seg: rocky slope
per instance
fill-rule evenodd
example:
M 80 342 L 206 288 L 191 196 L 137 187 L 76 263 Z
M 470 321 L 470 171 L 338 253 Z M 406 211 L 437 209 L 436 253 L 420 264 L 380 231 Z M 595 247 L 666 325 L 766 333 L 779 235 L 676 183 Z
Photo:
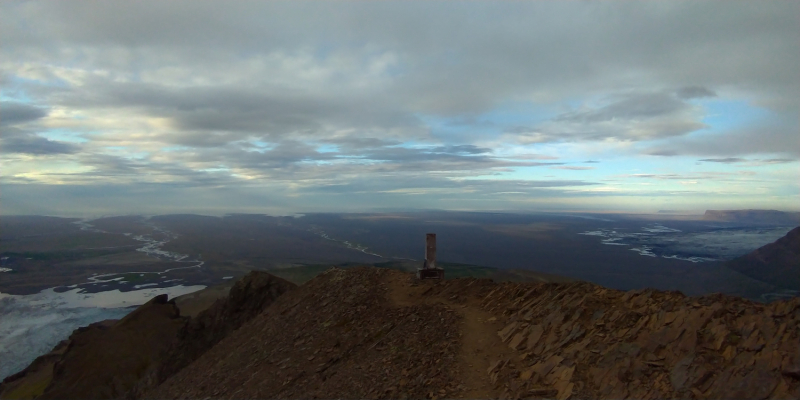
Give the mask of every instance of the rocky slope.
M 195 318 L 190 318 L 177 334 L 177 339 L 165 353 L 161 355 L 159 362 L 149 369 L 130 392 L 127 397 L 134 397 L 153 388 L 198 358 L 224 338 L 244 324 L 260 314 L 280 296 L 289 291 L 295 289 L 297 285 L 264 272 L 253 271 L 235 283 L 231 288 L 227 297 L 217 301 L 207 309 L 201 312 Z
M 638 398 L 800 398 L 800 298 L 763 304 L 721 295 L 689 298 L 679 293 L 650 290 L 622 292 L 583 282 L 561 283 L 496 283 L 488 279 L 469 278 L 440 281 L 417 281 L 411 274 L 395 270 L 363 267 L 344 270 L 333 268 L 297 288 L 266 273 L 254 273 L 233 285 L 229 297 L 184 323 L 160 345 L 159 355 L 147 364 L 138 363 L 143 354 L 115 354 L 98 352 L 100 342 L 126 340 L 112 335 L 116 325 L 90 328 L 72 336 L 96 332 L 85 346 L 71 345 L 58 357 L 55 378 L 42 397 L 78 398 L 120 397 L 124 387 L 133 387 L 125 396 L 138 399 L 253 398 Z M 181 322 L 162 299 L 139 309 L 164 307 L 165 321 Z M 99 359 L 110 368 L 106 372 L 93 369 Z M 129 342 L 127 347 L 149 354 L 142 346 Z M 143 368 L 134 374 L 129 367 L 135 364 Z
M 781 287 L 800 291 L 800 226 L 790 231 L 785 236 L 750 253 L 726 263 L 726 266 L 752 278 Z
M 470 398 L 502 397 L 513 398 L 800 398 L 799 298 L 765 305 L 720 295 L 690 298 L 676 292 L 644 291 L 619 292 L 587 283 L 552 284 L 500 283 L 477 279 L 417 282 L 410 274 L 384 269 L 365 268 L 345 270 L 333 269 L 281 297 L 275 303 L 162 384 L 138 397 L 147 398 Z
M 5 379 L 0 387 L 0 395 L 4 398 L 36 398 L 49 399 L 82 398 L 114 398 L 124 395 L 141 377 L 143 372 L 152 366 L 161 355 L 176 339 L 178 331 L 184 324 L 174 303 L 168 302 L 166 294 L 154 298 L 119 321 L 104 321 L 74 331 L 72 335 L 49 354 L 39 358 L 27 369 Z
M 40 398 L 45 399 L 106 399 L 133 396 L 138 392 L 153 387 L 197 358 L 228 334 L 260 313 L 278 297 L 296 285 L 266 273 L 253 271 L 230 286 L 229 294 L 192 318 L 181 316 L 181 310 L 174 300 L 167 301 L 167 295 L 157 296 L 119 321 L 103 321 L 77 330 L 50 353 L 36 359 L 27 369 L 5 379 L 0 386 L 0 399 Z M 198 309 L 198 302 L 185 297 L 179 304 L 193 312 Z M 198 301 L 203 304 L 208 302 L 208 295 Z M 211 288 L 211 294 L 218 290 Z

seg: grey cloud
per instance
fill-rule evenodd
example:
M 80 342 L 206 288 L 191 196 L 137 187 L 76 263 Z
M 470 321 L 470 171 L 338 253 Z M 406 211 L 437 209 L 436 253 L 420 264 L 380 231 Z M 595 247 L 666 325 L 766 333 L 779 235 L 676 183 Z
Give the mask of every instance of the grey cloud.
M 305 3 L 242 3 L 223 9 L 213 2 L 144 2 L 138 3 L 110 2 L 99 5 L 5 6 L 2 33 L 7 43 L 15 43 L 8 51 L 49 49 L 50 38 L 57 37 L 61 45 L 77 43 L 97 49 L 140 48 L 161 52 L 189 64 L 202 62 L 224 68 L 238 56 L 304 48 L 325 50 L 343 43 L 347 51 L 360 51 L 365 44 L 403 56 L 392 95 L 418 110 L 459 115 L 489 108 L 499 99 L 542 89 L 573 95 L 609 82 L 613 86 L 625 72 L 646 71 L 665 87 L 679 87 L 695 81 L 711 87 L 757 81 L 764 95 L 779 95 L 781 101 L 796 105 L 796 79 L 798 29 L 792 4 L 779 2 L 755 5 L 746 2 L 716 3 L 678 3 L 656 7 L 649 4 L 577 3 L 493 4 L 489 3 L 427 4 L 382 3 L 366 6 Z M 132 68 L 125 58 L 98 58 L 95 62 L 109 68 Z M 23 30 L 15 21 L 35 18 L 45 21 L 37 31 Z M 483 13 L 494 17 L 476 22 L 473 16 Z M 184 18 L 187 7 L 191 7 L 193 18 Z
M 370 148 L 388 147 L 400 145 L 402 142 L 395 140 L 388 140 L 371 137 L 337 137 L 339 138 L 326 139 L 321 142 L 334 145 L 350 150 L 356 150 Z
M 720 156 L 715 158 L 739 158 L 736 156 L 761 154 L 793 156 L 784 158 L 800 157 L 800 143 L 797 139 L 797 126 L 790 122 L 781 125 L 779 121 L 770 125 L 738 128 L 720 134 L 697 137 L 686 137 L 676 138 L 656 148 L 643 148 L 643 153 L 653 155 L 666 156 L 685 155 L 708 156 Z
M 271 138 L 294 134 L 315 135 L 325 137 L 331 127 L 368 130 L 405 129 L 414 131 L 419 129 L 420 123 L 416 117 L 395 109 L 381 101 L 372 101 L 353 95 L 334 98 L 319 94 L 252 88 L 221 86 L 208 86 L 192 88 L 175 88 L 152 84 L 132 83 L 117 83 L 109 80 L 95 78 L 79 89 L 61 91 L 57 97 L 62 104 L 77 108 L 113 108 L 134 110 L 148 116 L 167 118 L 175 130 L 164 140 L 177 144 L 202 147 L 215 146 L 253 136 Z
M 560 165 L 556 162 L 543 162 L 492 157 L 486 154 L 490 150 L 473 146 L 448 146 L 417 148 L 395 147 L 391 142 L 375 141 L 358 142 L 359 146 L 350 147 L 339 144 L 337 151 L 319 151 L 316 146 L 301 141 L 285 140 L 263 148 L 247 145 L 231 144 L 199 151 L 174 152 L 171 158 L 176 163 L 190 163 L 208 168 L 237 170 L 250 176 L 273 181 L 301 182 L 305 180 L 314 181 L 337 181 L 336 177 L 359 176 L 385 179 L 388 175 L 417 177 L 421 174 L 445 174 L 450 177 L 471 176 L 478 170 L 483 175 L 497 174 L 515 167 L 530 167 Z
M 679 89 L 676 93 L 679 98 L 684 99 L 689 99 L 711 97 L 717 97 L 717 94 L 713 91 L 704 87 L 698 86 L 688 86 Z
M 781 164 L 793 162 L 798 161 L 798 159 L 786 158 L 757 159 L 747 159 L 735 157 L 730 157 L 726 158 L 721 158 L 703 159 L 697 160 L 703 162 L 709 162 L 730 164 L 739 163 L 748 163 L 748 165 L 756 165 L 777 164 Z
M 570 189 L 594 185 L 584 181 L 495 181 L 485 180 L 455 181 L 446 179 L 421 177 L 416 179 L 380 180 L 365 178 L 355 178 L 343 184 L 302 186 L 294 191 L 259 180 L 259 185 L 199 185 L 192 182 L 182 183 L 143 183 L 134 185 L 114 183 L 103 185 L 86 184 L 46 185 L 31 183 L 26 184 L 3 182 L 3 211 L 8 214 L 38 214 L 72 216 L 93 216 L 117 214 L 122 210 L 129 213 L 159 214 L 175 212 L 221 215 L 232 211 L 263 213 L 282 215 L 292 210 L 315 211 L 344 211 L 359 212 L 370 211 L 380 207 L 403 207 L 408 209 L 453 208 L 487 208 L 495 210 L 514 209 L 518 207 L 514 200 L 497 195 L 502 192 L 522 192 L 519 196 L 545 198 L 569 197 L 573 198 L 592 197 L 592 193 L 577 192 Z M 389 192 L 398 189 L 408 189 L 409 196 Z M 57 208 L 45 199 L 60 199 Z M 434 195 L 414 195 L 427 190 L 433 190 Z M 314 201 L 320 196 L 324 196 L 325 202 Z
M 385 180 L 359 179 L 328 185 L 306 187 L 304 191 L 313 193 L 346 194 L 350 196 L 356 194 L 373 194 L 402 192 L 417 193 L 431 192 L 436 196 L 453 197 L 463 196 L 465 192 L 477 196 L 495 195 L 500 192 L 519 192 L 523 194 L 533 194 L 545 196 L 563 195 L 565 188 L 581 187 L 597 185 L 593 182 L 578 180 L 542 180 L 538 181 L 516 180 L 504 180 L 500 181 L 482 179 L 456 180 L 425 176 L 407 177 L 390 177 Z
M 667 174 L 636 174 L 632 175 L 627 175 L 626 177 L 634 178 L 647 179 L 670 180 L 690 180 L 707 179 L 711 178 L 710 176 L 696 175 Z
M 81 148 L 74 144 L 58 141 L 51 140 L 40 136 L 35 133 L 13 127 L 5 127 L 0 138 L 0 149 L 6 153 L 17 153 L 35 155 L 46 155 L 69 154 L 76 153 Z
M 796 162 L 798 161 L 798 159 L 782 158 L 772 158 L 774 159 L 770 159 L 762 160 L 762 162 L 770 164 L 778 164 Z
M 2 101 L 0 104 L 0 126 L 9 126 L 21 124 L 37 120 L 46 117 L 48 113 L 47 110 L 42 108 L 23 103 L 8 101 Z
M 422 148 L 388 147 L 365 150 L 360 155 L 362 159 L 397 164 L 398 169 L 407 170 L 445 170 L 449 171 L 470 170 L 532 166 L 558 165 L 562 163 L 548 162 L 536 162 L 521 160 L 506 160 L 487 155 L 491 150 L 472 146 L 448 146 L 450 147 Z
M 326 190 L 346 197 L 350 189 L 388 191 L 426 185 L 475 191 L 481 197 L 516 191 L 538 196 L 567 195 L 568 186 L 546 183 L 471 183 L 475 177 L 499 174 L 519 167 L 560 166 L 559 162 L 529 162 L 522 157 L 505 159 L 485 146 L 495 146 L 500 121 L 510 121 L 507 133 L 526 145 L 544 142 L 639 141 L 628 148 L 650 154 L 695 156 L 702 159 L 743 157 L 786 161 L 799 157 L 796 115 L 800 105 L 799 66 L 800 25 L 792 2 L 705 2 L 645 3 L 543 2 L 519 3 L 350 3 L 234 2 L 224 6 L 210 1 L 66 3 L 0 2 L 0 60 L 15 60 L 2 66 L 0 76 L 3 92 L 23 94 L 45 107 L 38 110 L 1 110 L 3 152 L 21 151 L 30 154 L 63 154 L 95 169 L 80 179 L 129 180 L 145 186 L 148 179 L 173 180 L 181 185 L 238 186 L 230 192 L 281 202 L 246 185 L 260 184 L 278 193 L 291 187 L 311 194 Z M 70 112 L 88 111 L 126 119 L 138 132 L 87 134 L 88 144 L 76 145 L 53 141 L 30 132 L 9 135 L 5 125 L 35 122 L 48 109 Z M 715 135 L 686 135 L 703 128 L 701 107 L 691 100 L 716 95 L 723 99 L 742 98 L 794 122 L 777 127 L 761 125 Z M 562 106 L 604 97 L 607 102 L 596 108 L 579 108 L 548 120 L 517 118 L 519 108 L 503 114 L 509 104 L 550 111 Z M 101 154 L 114 141 L 151 154 L 143 158 L 116 158 Z M 368 194 L 344 206 L 362 207 L 376 198 Z M 446 136 L 425 125 L 428 118 L 443 123 Z M 198 190 L 192 194 L 224 201 L 218 192 Z M 190 149 L 166 153 L 157 149 L 178 144 Z M 93 130 L 89 123 L 75 119 L 76 130 Z M 313 197 L 297 203 L 313 208 L 321 203 Z M 438 197 L 422 196 L 420 202 L 427 205 Z M 182 205 L 173 191 L 168 203 Z M 319 152 L 318 145 L 335 150 Z
M 263 152 L 249 152 L 238 157 L 226 157 L 230 166 L 240 166 L 250 168 L 275 168 L 286 167 L 292 164 L 308 161 L 317 161 L 333 159 L 334 155 L 331 153 L 321 153 L 315 150 L 315 147 L 302 142 L 289 140 L 281 142 L 273 148 Z
M 535 126 L 514 126 L 507 128 L 505 132 L 517 136 L 517 140 L 524 143 L 536 143 L 560 141 L 597 141 L 611 139 L 626 141 L 641 141 L 680 136 L 707 127 L 701 120 L 702 115 L 696 107 L 665 91 L 633 93 L 614 96 L 608 104 L 593 108 L 585 106 L 578 110 L 563 113 L 547 121 Z
M 290 87 L 208 83 L 190 90 L 116 82 L 111 78 L 90 83 L 83 92 L 58 94 L 51 100 L 74 107 L 137 107 L 146 115 L 170 118 L 178 132 L 171 141 L 186 145 L 214 146 L 244 138 L 247 134 L 282 135 L 297 133 L 311 135 L 328 128 L 407 129 L 406 136 L 421 134 L 417 114 L 452 116 L 451 123 L 472 125 L 482 123 L 477 116 L 508 99 L 540 92 L 555 98 L 604 93 L 620 85 L 629 86 L 624 74 L 645 72 L 649 78 L 640 86 L 681 87 L 676 93 L 683 98 L 714 94 L 708 87 L 744 85 L 759 92 L 754 94 L 773 103 L 797 104 L 800 93 L 795 73 L 800 57 L 794 50 L 800 31 L 788 5 L 775 2 L 757 6 L 744 2 L 727 3 L 722 13 L 717 3 L 678 3 L 667 6 L 566 3 L 498 4 L 484 3 L 426 5 L 422 14 L 416 4 L 382 3 L 367 6 L 275 3 L 254 4 L 243 3 L 221 9 L 215 2 L 124 3 L 109 2 L 93 6 L 52 4 L 47 7 L 5 4 L 0 32 L 12 46 L 4 46 L 3 53 L 14 59 L 33 59 L 41 52 L 49 51 L 55 64 L 60 56 L 71 63 L 74 57 L 54 52 L 50 44 L 57 36 L 60 46 L 84 49 L 93 66 L 135 75 L 162 67 L 166 55 L 182 75 L 222 71 L 268 54 L 311 51 L 321 65 L 341 54 L 361 60 L 383 53 L 397 56 L 396 71 L 378 91 L 364 91 L 357 85 L 338 89 L 328 81 L 315 92 L 304 92 Z M 688 106 L 668 93 L 648 93 L 623 98 L 601 109 L 563 114 L 558 120 L 581 124 L 662 117 L 666 119 L 646 125 L 642 137 L 632 137 L 619 126 L 545 130 L 535 142 L 546 141 L 617 138 L 625 140 L 678 136 L 704 127 L 694 119 L 673 117 Z M 15 20 L 43 20 L 37 31 L 23 30 Z M 478 12 L 494 15 L 492 22 L 463 24 Z M 186 7 L 192 7 L 194 18 L 182 18 Z M 527 133 L 537 127 L 523 127 L 517 131 Z M 209 138 L 208 131 L 224 132 Z
M 590 170 L 595 169 L 595 167 L 579 166 L 554 166 L 549 168 L 553 169 L 572 170 L 580 171 L 578 170 Z
M 616 119 L 629 119 L 652 118 L 672 114 L 686 110 L 690 107 L 685 103 L 665 93 L 648 93 L 629 96 L 596 110 L 573 112 L 563 114 L 555 118 L 555 121 L 590 123 L 608 121 Z
M 662 156 L 669 157 L 681 155 L 676 151 L 675 150 L 653 149 L 650 150 L 645 152 L 645 154 L 656 156 Z
M 472 145 L 451 145 L 449 146 L 444 146 L 436 147 L 430 150 L 433 153 L 440 153 L 463 154 L 481 154 L 490 153 L 493 151 L 488 148 L 484 148 Z
M 733 157 L 729 157 L 727 158 L 723 158 L 701 159 L 697 161 L 705 162 L 724 163 L 728 164 L 733 163 L 737 163 L 746 161 L 748 161 L 742 158 Z

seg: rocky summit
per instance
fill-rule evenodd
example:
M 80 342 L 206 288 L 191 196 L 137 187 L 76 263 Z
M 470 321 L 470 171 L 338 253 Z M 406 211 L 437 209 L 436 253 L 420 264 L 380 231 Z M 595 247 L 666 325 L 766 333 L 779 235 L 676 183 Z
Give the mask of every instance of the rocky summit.
M 417 280 L 412 274 L 388 269 L 361 267 L 345 269 L 332 268 L 298 288 L 266 274 L 243 279 L 238 289 L 195 318 L 187 318 L 148 371 L 139 372 L 139 382 L 129 385 L 125 397 L 139 399 L 247 398 L 608 398 L 800 398 L 800 298 L 766 304 L 720 295 L 687 297 L 677 292 L 646 290 L 622 292 L 587 283 L 497 283 L 487 279 Z M 60 392 L 60 398 L 82 398 L 85 392 Z M 26 377 L 16 377 L 3 387 L 20 386 Z M 75 345 L 63 354 L 85 351 Z M 243 300 L 260 294 L 262 300 Z

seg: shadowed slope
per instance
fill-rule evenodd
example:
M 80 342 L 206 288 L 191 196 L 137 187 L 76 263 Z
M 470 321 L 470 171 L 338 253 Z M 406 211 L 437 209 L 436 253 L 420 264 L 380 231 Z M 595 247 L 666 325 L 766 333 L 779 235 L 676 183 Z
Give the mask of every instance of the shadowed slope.
M 755 279 L 781 287 L 800 291 L 800 226 L 790 231 L 785 236 L 750 253 L 724 264 L 729 268 Z
M 161 355 L 174 341 L 185 320 L 179 317 L 178 308 L 172 303 L 167 301 L 167 295 L 159 295 L 108 328 L 98 323 L 78 330 L 70 337 L 70 343 L 62 358 L 57 362 L 53 371 L 53 380 L 39 399 L 89 398 L 95 399 L 120 397 L 140 379 L 145 371 L 158 360 Z
M 197 358 L 231 332 L 260 313 L 282 294 L 295 288 L 294 284 L 266 273 L 254 271 L 237 281 L 226 296 L 219 299 L 210 307 L 206 306 L 210 297 L 219 296 L 226 292 L 226 287 L 209 288 L 201 298 L 184 297 L 180 302 L 182 306 L 194 311 L 204 307 L 208 308 L 193 318 L 181 317 L 174 300 L 168 302 L 166 295 L 157 296 L 119 321 L 108 320 L 78 329 L 50 353 L 37 359 L 26 369 L 5 379 L 0 387 L 0 398 L 108 399 L 129 396 L 155 386 Z

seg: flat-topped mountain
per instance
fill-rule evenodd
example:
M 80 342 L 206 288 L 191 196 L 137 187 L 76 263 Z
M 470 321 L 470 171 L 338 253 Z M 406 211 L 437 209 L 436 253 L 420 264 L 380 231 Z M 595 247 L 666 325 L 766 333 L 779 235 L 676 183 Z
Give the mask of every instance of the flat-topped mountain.
M 766 304 L 720 295 L 691 298 L 678 293 L 647 290 L 623 292 L 588 283 L 496 283 L 488 279 L 465 278 L 440 281 L 419 281 L 411 274 L 389 269 L 365 267 L 328 270 L 298 288 L 263 273 L 237 281 L 229 297 L 185 322 L 180 331 L 133 385 L 121 380 L 116 389 L 127 388 L 127 398 L 553 398 L 796 398 L 800 396 L 800 331 L 800 297 Z M 25 398 L 51 397 L 53 388 L 75 387 L 75 393 L 59 391 L 57 398 L 83 398 L 87 394 L 57 375 L 37 394 L 28 384 Z M 3 382 L 2 398 L 13 398 L 26 383 L 25 373 Z M 55 370 L 67 368 L 66 360 L 88 356 L 83 347 L 71 346 L 59 356 Z M 73 364 L 75 380 L 87 373 L 83 365 Z M 240 322 L 238 329 L 221 329 L 234 319 Z M 111 396 L 95 390 L 97 398 L 119 397 L 119 390 Z M 252 295 L 261 300 L 247 301 Z
M 800 224 L 800 212 L 788 212 L 773 210 L 757 210 L 749 209 L 747 210 L 707 210 L 704 214 L 703 219 L 709 221 L 742 223 L 758 225 L 786 225 L 790 226 Z

